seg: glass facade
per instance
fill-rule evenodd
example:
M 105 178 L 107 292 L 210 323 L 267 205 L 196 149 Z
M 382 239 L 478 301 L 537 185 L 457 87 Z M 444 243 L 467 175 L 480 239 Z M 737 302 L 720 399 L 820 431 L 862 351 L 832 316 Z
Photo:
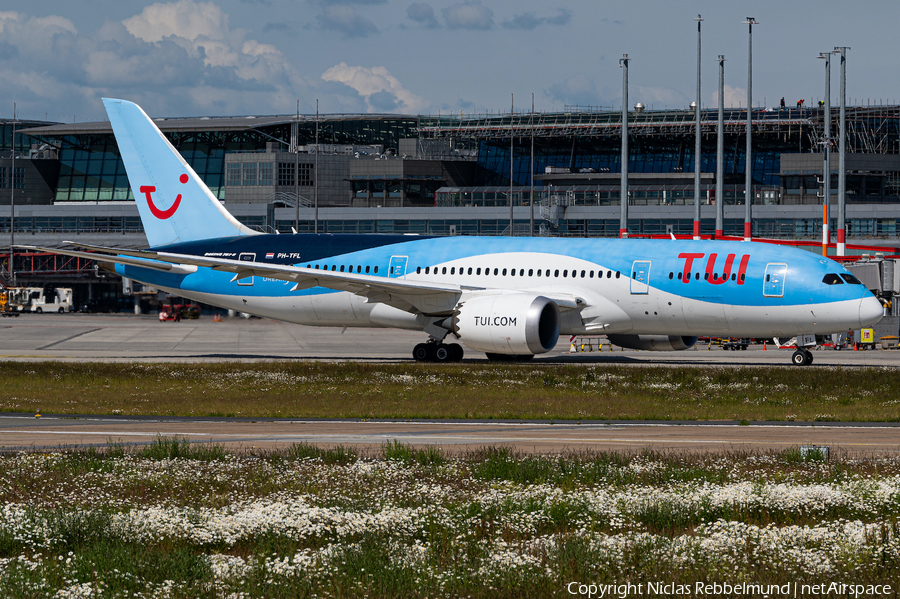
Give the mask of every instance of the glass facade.
M 229 176 L 229 185 L 273 185 L 275 181 L 274 165 L 257 166 L 253 163 L 242 163 L 238 171 L 225 173 L 225 154 L 233 152 L 261 152 L 273 138 L 287 143 L 290 138 L 290 124 L 282 124 L 260 128 L 266 131 L 228 131 L 166 132 L 167 137 L 217 197 L 223 200 L 225 180 Z M 55 201 L 115 201 L 134 200 L 113 135 L 75 135 L 47 140 L 62 144 L 59 156 L 61 168 L 55 196 Z M 356 119 L 319 121 L 319 143 L 352 144 L 380 144 L 395 148 L 399 145 L 399 139 L 416 135 L 417 119 L 384 117 L 379 119 Z M 313 144 L 315 140 L 315 122 L 303 122 L 299 128 L 300 145 Z M 306 186 L 313 185 L 312 166 L 301 165 L 300 184 Z M 35 138 L 17 135 L 18 144 L 26 152 Z
M 16 189 L 25 189 L 25 168 L 15 167 L 13 177 L 10 177 L 10 167 L 0 167 L 0 189 L 9 189 L 12 182 Z
M 575 173 L 580 169 L 591 169 L 595 172 L 621 173 L 621 142 L 615 138 L 602 138 L 587 140 L 562 138 L 555 141 L 535 140 L 534 157 L 534 174 L 543 174 L 546 167 L 570 168 Z M 694 155 L 693 136 L 683 136 L 672 139 L 665 137 L 641 137 L 629 142 L 629 173 L 694 173 Z M 475 185 L 509 185 L 510 162 L 509 139 L 484 141 L 480 143 L 478 158 L 479 168 Z M 753 179 L 756 184 L 767 186 L 779 186 L 780 156 L 786 147 L 753 149 Z M 745 163 L 745 142 L 732 141 L 724 151 L 725 181 L 729 183 L 743 182 Z M 517 146 L 513 145 L 513 171 L 514 185 L 530 185 L 530 139 L 517 138 Z M 701 173 L 716 173 L 716 150 L 714 137 L 705 140 L 701 147 Z
M 318 139 L 321 144 L 382 144 L 386 149 L 398 148 L 400 139 L 417 137 L 451 143 L 454 149 L 465 148 L 478 152 L 474 175 L 465 185 L 505 187 L 510 185 L 510 140 L 496 130 L 509 124 L 508 117 L 440 117 L 443 127 L 434 128 L 435 117 L 322 115 L 318 125 Z M 236 131 L 170 131 L 165 134 L 218 198 L 223 199 L 226 180 L 231 186 L 267 185 L 294 186 L 293 164 L 265 164 L 237 160 L 226 172 L 225 155 L 238 152 L 263 152 L 270 141 L 283 150 L 291 139 L 290 121 Z M 112 134 L 85 133 L 60 137 L 17 135 L 16 146 L 25 153 L 32 143 L 51 142 L 59 146 L 60 170 L 54 197 L 59 202 L 134 200 Z M 700 157 L 694 155 L 693 123 L 679 121 L 685 111 L 655 111 L 634 118 L 661 125 L 636 132 L 630 139 L 629 172 L 637 174 L 691 173 L 698 158 L 703 173 L 716 173 L 716 135 L 703 133 Z M 752 176 L 759 188 L 777 188 L 780 183 L 780 157 L 782 153 L 808 153 L 817 148 L 816 131 L 821 125 L 816 110 L 761 112 L 755 126 Z M 547 166 L 614 174 L 621 172 L 620 142 L 613 129 L 580 130 L 559 128 L 552 135 L 534 138 L 534 174 L 544 173 Z M 850 151 L 890 154 L 900 153 L 900 107 L 868 108 L 858 107 L 848 113 Z M 743 186 L 745 161 L 743 126 L 726 130 L 724 182 L 726 186 L 724 203 L 742 203 L 741 191 L 729 191 L 728 186 Z M 425 203 L 436 189 L 429 183 L 386 181 L 349 182 L 348 196 L 399 198 L 402 193 Z M 512 183 L 518 187 L 531 184 L 530 139 L 523 125 L 514 141 L 512 153 Z M 848 201 L 875 202 L 885 187 L 898 188 L 900 184 L 854 174 L 848 177 Z M 634 188 L 632 199 L 636 204 L 685 203 L 692 198 L 692 189 L 669 189 L 663 202 L 658 190 Z M 587 113 L 541 115 L 539 119 L 617 123 L 619 114 Z M 317 123 L 306 116 L 299 124 L 297 141 L 301 146 L 314 143 Z M 785 187 L 789 196 L 799 194 L 801 189 L 815 189 L 813 182 L 792 178 Z M 300 186 L 315 184 L 311 165 L 300 164 Z M 11 124 L 0 122 L 0 150 L 11 143 Z M 601 193 L 595 199 L 599 205 L 618 201 Z M 478 121 L 483 128 L 458 128 Z M 497 206 L 506 200 L 496 195 L 492 200 Z M 20 123 L 22 128 L 46 123 Z M 584 199 L 583 205 L 591 205 L 594 200 Z
M 226 163 L 227 171 L 227 186 L 272 186 L 274 183 L 273 175 L 274 171 L 274 163 L 268 162 L 254 162 L 246 163 L 234 162 L 236 163 Z
M 35 143 L 34 139 L 27 135 L 21 135 L 20 132 L 24 129 L 55 124 L 50 122 L 17 120 L 15 124 L 15 133 L 16 149 L 17 153 L 28 153 L 32 143 Z M 9 121 L 0 122 L 0 152 L 9 152 L 12 146 L 13 123 Z
M 117 201 L 134 200 L 124 167 L 114 140 L 111 136 L 96 136 L 89 138 L 82 136 L 72 136 L 64 139 L 65 143 L 60 151 L 60 172 L 55 197 L 55 201 Z M 213 134 L 197 133 L 173 140 L 182 155 L 217 197 L 223 198 L 224 176 L 224 159 L 226 148 L 231 145 L 244 150 L 241 143 L 228 143 L 223 137 L 221 146 L 206 138 L 217 137 Z
M 318 138 L 320 144 L 336 144 L 359 145 L 380 144 L 387 148 L 398 148 L 400 139 L 418 137 L 418 118 L 388 116 L 364 119 L 360 118 L 335 118 L 327 116 L 320 116 Z M 316 137 L 315 121 L 302 121 L 298 131 L 298 144 L 303 145 L 314 145 Z M 267 128 L 267 133 L 285 141 L 289 139 L 289 130 L 282 136 L 275 134 Z

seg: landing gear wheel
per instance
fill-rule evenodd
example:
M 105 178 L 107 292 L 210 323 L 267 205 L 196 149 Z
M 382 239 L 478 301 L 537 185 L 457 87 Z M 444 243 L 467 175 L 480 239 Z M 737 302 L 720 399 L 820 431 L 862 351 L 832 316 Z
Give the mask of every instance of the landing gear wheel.
M 415 346 L 413 350 L 413 358 L 418 362 L 427 362 L 432 360 L 434 356 L 434 352 L 433 345 L 425 343 L 420 343 Z
M 438 344 L 433 350 L 434 360 L 439 363 L 443 363 L 452 361 L 452 355 L 450 350 L 448 346 L 443 344 Z
M 446 346 L 450 352 L 450 362 L 460 362 L 464 355 L 464 350 L 459 344 L 454 343 L 446 345 Z
M 799 366 L 806 366 L 812 363 L 813 358 L 810 352 L 804 349 L 797 349 L 793 354 L 791 359 L 793 364 Z

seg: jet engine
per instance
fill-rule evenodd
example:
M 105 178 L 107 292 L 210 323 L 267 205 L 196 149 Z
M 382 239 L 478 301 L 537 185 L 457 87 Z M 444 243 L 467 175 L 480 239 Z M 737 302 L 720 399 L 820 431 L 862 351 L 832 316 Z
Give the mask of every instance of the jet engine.
M 531 355 L 548 352 L 555 347 L 560 333 L 560 318 L 558 305 L 546 297 L 522 293 L 512 293 L 495 295 L 475 296 L 458 304 L 449 322 L 452 333 L 468 348 L 489 353 L 511 355 Z
M 650 351 L 663 351 L 684 350 L 693 347 L 697 340 L 697 337 L 680 336 L 676 335 L 669 336 L 665 335 L 631 335 L 613 334 L 607 336 L 610 342 L 615 345 L 626 348 Z

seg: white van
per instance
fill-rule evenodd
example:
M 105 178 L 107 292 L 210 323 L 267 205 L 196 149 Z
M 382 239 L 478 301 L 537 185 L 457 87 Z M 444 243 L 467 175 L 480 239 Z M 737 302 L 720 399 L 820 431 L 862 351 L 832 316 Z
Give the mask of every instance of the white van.
M 30 304 L 26 309 L 35 313 L 51 312 L 64 313 L 69 312 L 73 310 L 73 289 L 48 286 L 44 288 L 28 288 Z

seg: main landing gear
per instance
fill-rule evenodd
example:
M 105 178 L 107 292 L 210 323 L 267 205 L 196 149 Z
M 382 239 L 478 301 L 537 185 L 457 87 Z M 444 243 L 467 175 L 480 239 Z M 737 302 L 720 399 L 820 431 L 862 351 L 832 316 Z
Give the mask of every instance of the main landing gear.
M 457 343 L 446 344 L 433 341 L 417 344 L 414 348 L 412 354 L 414 359 L 418 362 L 436 362 L 440 363 L 457 362 L 461 361 L 464 354 L 463 348 Z
M 792 365 L 804 366 L 812 364 L 813 360 L 813 356 L 811 352 L 807 349 L 803 348 L 799 348 L 793 353 L 792 358 Z

